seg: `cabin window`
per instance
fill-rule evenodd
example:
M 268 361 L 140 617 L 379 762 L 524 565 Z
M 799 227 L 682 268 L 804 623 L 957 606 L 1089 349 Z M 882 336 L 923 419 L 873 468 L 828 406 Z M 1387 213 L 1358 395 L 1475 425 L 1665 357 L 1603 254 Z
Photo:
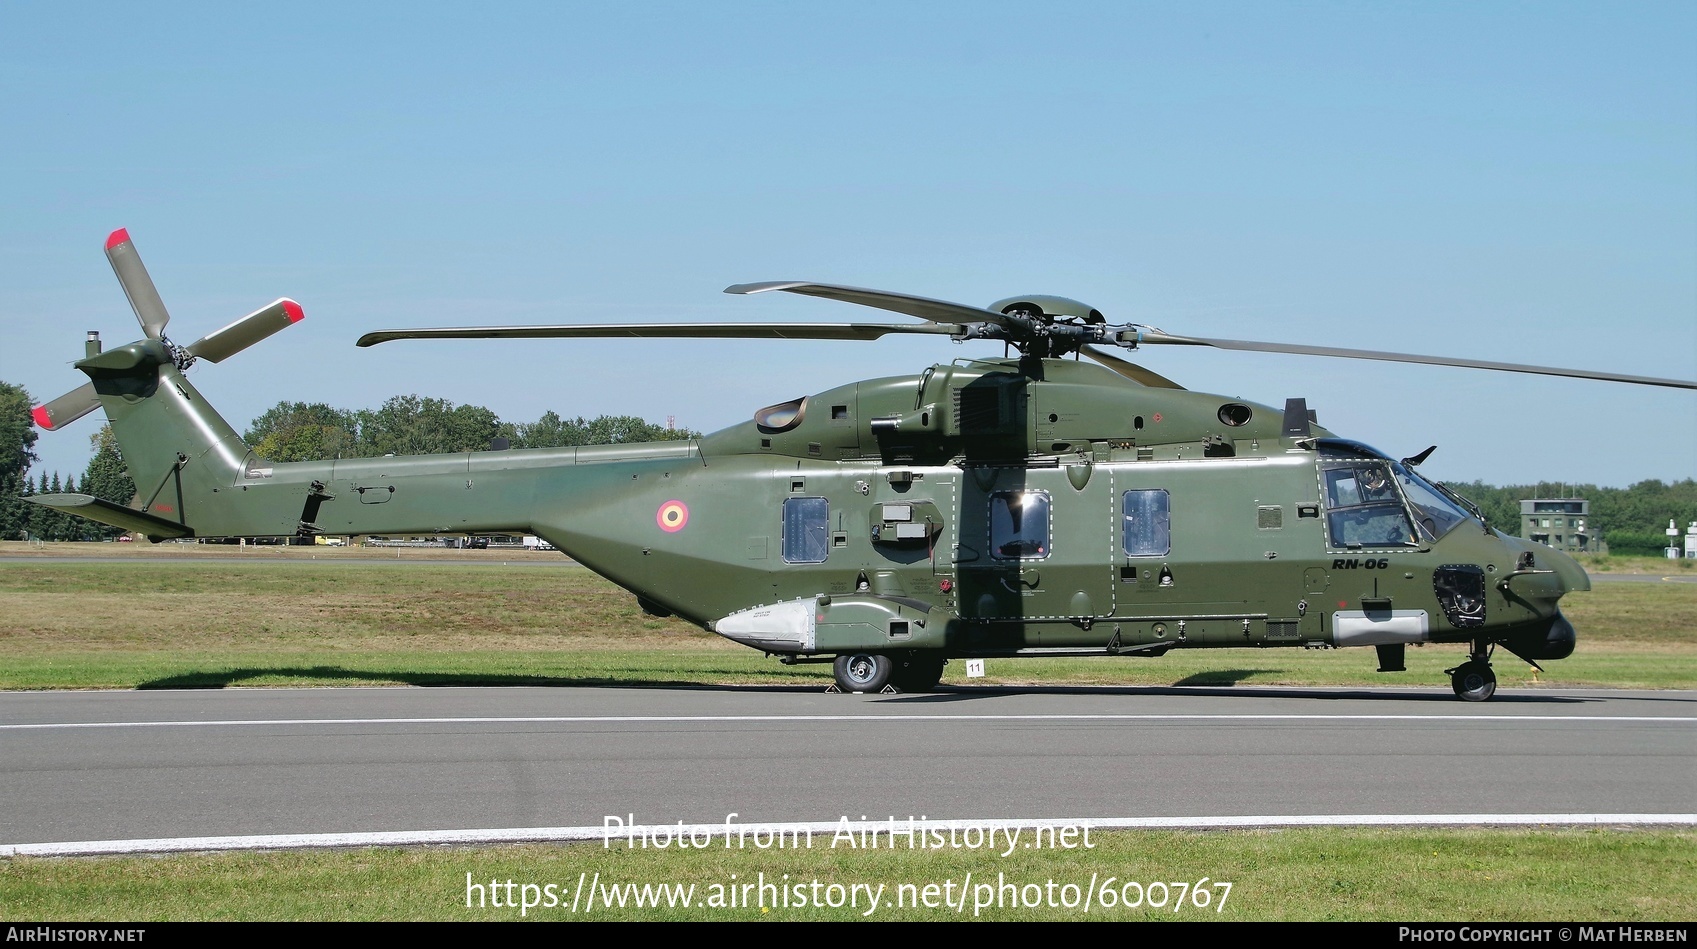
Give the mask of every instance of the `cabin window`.
M 992 494 L 990 500 L 990 549 L 992 558 L 999 560 L 1045 559 L 1050 553 L 1050 497 L 1046 491 L 1007 491 Z
M 1122 496 L 1122 540 L 1126 556 L 1164 556 L 1170 551 L 1169 492 L 1163 489 L 1126 490 Z
M 785 499 L 783 507 L 782 558 L 786 563 L 822 563 L 828 557 L 828 529 L 829 503 L 826 498 L 809 497 L 793 498 Z

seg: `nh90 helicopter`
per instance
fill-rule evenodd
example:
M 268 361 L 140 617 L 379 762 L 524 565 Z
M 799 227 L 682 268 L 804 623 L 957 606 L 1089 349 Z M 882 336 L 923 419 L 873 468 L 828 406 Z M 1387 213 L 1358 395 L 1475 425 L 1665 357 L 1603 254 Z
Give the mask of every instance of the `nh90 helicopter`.
M 917 323 L 568 325 L 386 330 L 361 337 L 361 347 L 398 339 L 622 337 L 871 340 L 897 333 L 1005 343 L 1004 358 L 958 360 L 911 375 L 856 382 L 758 410 L 749 421 L 690 442 L 273 463 L 256 455 L 183 375 L 197 357 L 217 362 L 302 318 L 300 306 L 282 299 L 186 347 L 164 337 L 168 315 L 125 230 L 112 233 L 105 250 L 143 328 L 145 338 L 105 352 L 92 332 L 80 368 L 90 383 L 36 410 L 37 423 L 52 430 L 103 407 L 140 493 L 138 510 L 81 495 L 36 496 L 30 500 L 159 539 L 214 536 L 530 531 L 635 596 L 648 613 L 677 616 L 786 662 L 830 662 L 843 691 L 932 690 L 951 657 L 1158 656 L 1174 648 L 1375 646 L 1381 671 L 1401 671 L 1407 644 L 1462 643 L 1467 657 L 1448 673 L 1459 698 L 1482 702 L 1496 691 L 1490 658 L 1497 645 L 1532 664 L 1570 656 L 1577 635 L 1558 607 L 1565 592 L 1589 589 L 1587 574 L 1563 552 L 1489 530 L 1472 504 L 1416 471 L 1431 450 L 1399 460 L 1323 429 L 1300 399 L 1281 409 L 1193 391 L 1105 350 L 1178 345 L 1428 363 L 1697 389 L 1687 381 L 1358 350 L 1176 336 L 1142 324 L 1111 324 L 1094 308 L 1059 296 L 1019 296 L 981 308 L 893 293 L 803 282 L 732 285 L 726 293 L 796 292 L 916 317 Z

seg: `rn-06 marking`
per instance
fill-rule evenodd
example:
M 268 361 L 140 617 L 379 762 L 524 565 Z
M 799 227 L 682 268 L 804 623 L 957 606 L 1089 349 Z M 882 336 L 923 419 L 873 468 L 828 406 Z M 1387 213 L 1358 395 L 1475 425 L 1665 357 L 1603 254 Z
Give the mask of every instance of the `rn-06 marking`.
M 1333 560 L 1331 569 L 1335 570 L 1352 569 L 1389 569 L 1389 562 L 1387 558 L 1374 559 L 1370 558 L 1365 559 L 1357 558 L 1338 558 Z

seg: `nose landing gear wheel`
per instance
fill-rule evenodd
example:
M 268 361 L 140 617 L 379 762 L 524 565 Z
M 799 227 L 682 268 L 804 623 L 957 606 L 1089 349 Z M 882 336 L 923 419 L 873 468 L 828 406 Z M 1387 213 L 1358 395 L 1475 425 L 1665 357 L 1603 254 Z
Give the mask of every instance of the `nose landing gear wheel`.
M 888 684 L 894 665 L 889 656 L 878 654 L 839 655 L 833 662 L 833 671 L 836 684 L 843 692 L 877 693 Z
M 1458 697 L 1471 702 L 1481 702 L 1490 699 L 1495 691 L 1497 681 L 1489 663 L 1471 660 L 1451 671 L 1452 689 Z

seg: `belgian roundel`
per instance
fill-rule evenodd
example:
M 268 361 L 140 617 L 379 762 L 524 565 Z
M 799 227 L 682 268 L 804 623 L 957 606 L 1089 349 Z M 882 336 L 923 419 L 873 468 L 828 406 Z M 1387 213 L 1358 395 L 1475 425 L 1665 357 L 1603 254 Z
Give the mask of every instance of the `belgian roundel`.
M 668 533 L 675 533 L 682 530 L 687 524 L 689 517 L 689 510 L 683 501 L 674 499 L 668 501 L 661 505 L 656 514 L 656 524 L 664 531 Z

